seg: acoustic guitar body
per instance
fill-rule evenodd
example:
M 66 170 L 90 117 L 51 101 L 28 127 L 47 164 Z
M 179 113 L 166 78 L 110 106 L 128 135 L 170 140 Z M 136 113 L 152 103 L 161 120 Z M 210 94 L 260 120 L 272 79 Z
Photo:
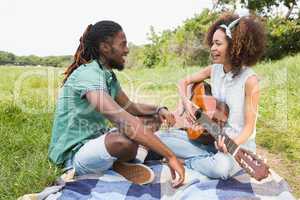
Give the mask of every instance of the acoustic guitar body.
M 194 84 L 191 89 L 191 101 L 215 121 L 222 127 L 223 127 L 228 118 L 229 110 L 228 106 L 225 103 L 217 101 L 212 95 L 211 88 L 211 86 L 207 83 L 205 81 Z M 214 142 L 214 138 L 208 133 L 204 130 L 194 130 L 191 128 L 187 128 L 187 132 L 189 139 L 199 141 L 204 144 L 210 144 Z

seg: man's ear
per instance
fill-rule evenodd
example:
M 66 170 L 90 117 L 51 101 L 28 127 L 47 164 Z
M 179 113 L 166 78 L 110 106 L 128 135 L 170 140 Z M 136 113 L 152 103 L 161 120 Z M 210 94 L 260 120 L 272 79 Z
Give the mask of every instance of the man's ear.
M 106 42 L 101 42 L 99 45 L 100 52 L 106 53 L 110 52 L 111 46 Z

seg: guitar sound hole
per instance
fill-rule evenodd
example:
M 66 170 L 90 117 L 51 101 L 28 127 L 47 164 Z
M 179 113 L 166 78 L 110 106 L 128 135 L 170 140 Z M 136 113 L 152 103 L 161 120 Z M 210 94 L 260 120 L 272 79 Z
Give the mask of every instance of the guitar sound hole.
M 203 110 L 200 108 L 195 111 L 195 115 L 196 119 L 197 119 L 201 118 Z

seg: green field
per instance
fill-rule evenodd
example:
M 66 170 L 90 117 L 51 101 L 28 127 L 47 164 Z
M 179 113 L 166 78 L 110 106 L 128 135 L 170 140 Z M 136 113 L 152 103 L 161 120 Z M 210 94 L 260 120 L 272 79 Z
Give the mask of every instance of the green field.
M 63 70 L 58 68 L 18 67 L 0 67 L 0 132 L 1 136 L 0 157 L 1 162 L 0 169 L 0 199 L 15 199 L 19 196 L 28 193 L 38 192 L 55 180 L 61 172 L 47 160 L 47 153 L 50 136 L 56 97 L 62 76 Z M 259 74 L 261 81 L 261 90 L 260 113 L 257 126 L 257 143 L 271 153 L 279 155 L 288 168 L 283 167 L 279 168 L 283 175 L 285 170 L 289 171 L 286 178 L 294 190 L 295 196 L 300 197 L 300 116 L 300 88 L 300 55 L 288 57 L 276 62 L 262 63 L 256 66 L 255 70 Z M 177 66 L 164 68 L 146 69 L 136 69 L 126 70 L 117 74 L 123 88 L 133 100 L 138 101 L 164 105 L 174 108 L 178 99 L 176 85 L 179 79 L 200 69 L 199 67 L 183 68 Z

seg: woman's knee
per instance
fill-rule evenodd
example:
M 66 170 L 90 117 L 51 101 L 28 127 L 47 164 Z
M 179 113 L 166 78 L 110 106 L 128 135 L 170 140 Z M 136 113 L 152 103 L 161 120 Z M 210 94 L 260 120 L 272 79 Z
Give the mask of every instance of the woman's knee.
M 233 167 L 232 161 L 228 155 L 218 152 L 217 154 L 209 156 L 205 156 L 195 157 L 191 159 L 186 161 L 186 166 L 199 172 L 211 178 L 222 179 L 226 179 L 230 177 L 231 171 Z
M 215 161 L 215 166 L 216 167 L 212 168 L 211 174 L 212 178 L 219 178 L 225 180 L 229 178 L 230 176 L 231 171 L 233 167 L 233 160 L 229 157 L 231 156 L 219 152 L 213 156 L 213 158 Z
M 229 178 L 230 176 L 230 169 L 225 167 L 224 169 L 222 166 L 218 166 L 212 170 L 211 175 L 212 178 L 217 178 L 225 180 Z

